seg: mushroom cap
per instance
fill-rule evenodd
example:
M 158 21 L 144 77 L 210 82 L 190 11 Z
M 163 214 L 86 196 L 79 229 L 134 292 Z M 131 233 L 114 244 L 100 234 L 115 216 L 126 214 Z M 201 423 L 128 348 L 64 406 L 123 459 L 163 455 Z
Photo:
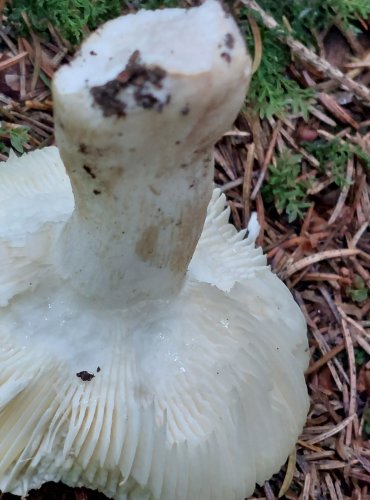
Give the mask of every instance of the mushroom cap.
M 260 484 L 278 470 L 293 447 L 304 423 L 308 407 L 308 400 L 303 373 L 307 364 L 307 343 L 305 322 L 288 289 L 270 270 L 260 249 L 255 249 L 256 224 L 254 220 L 248 237 L 228 223 L 229 211 L 225 208 L 225 196 L 214 190 L 203 231 L 190 265 L 185 285 L 179 295 L 172 300 L 144 301 L 125 309 L 107 310 L 85 298 L 57 279 L 48 265 L 48 255 L 60 227 L 73 209 L 72 191 L 57 149 L 50 147 L 7 161 L 0 169 L 0 198 L 12 210 L 3 212 L 1 223 L 2 307 L 1 318 L 2 344 L 1 356 L 0 471 L 0 490 L 22 495 L 48 481 L 62 481 L 71 486 L 85 486 L 102 491 L 111 498 L 136 500 L 141 498 L 168 500 L 204 499 L 239 500 L 252 493 L 256 482 Z M 14 217 L 11 229 L 5 223 L 7 217 Z M 30 286 L 34 293 L 24 293 Z
M 230 124 L 244 96 L 250 62 L 237 27 L 215 0 L 207 0 L 202 6 L 186 13 L 180 8 L 136 15 L 138 25 L 151 18 L 152 29 L 166 38 L 166 19 L 170 22 L 172 35 L 185 38 L 179 18 L 194 28 L 208 21 L 207 37 L 194 40 L 212 46 L 215 56 L 196 85 L 186 88 L 186 71 L 177 82 L 174 73 L 181 70 L 181 62 L 172 56 L 165 60 L 154 50 L 153 60 L 147 60 L 148 36 L 141 42 L 146 64 L 163 65 L 170 75 L 155 91 L 158 100 L 169 84 L 182 91 L 165 108 L 147 109 L 140 94 L 139 104 L 129 100 L 133 88 L 123 87 L 127 118 L 107 116 L 83 85 L 84 65 L 71 64 L 81 75 L 67 107 L 61 98 L 64 81 L 67 103 L 69 72 L 63 69 L 57 78 L 56 121 L 62 159 L 54 146 L 19 157 L 0 165 L 0 336 L 0 490 L 22 495 L 48 481 L 62 481 L 69 485 L 91 487 L 119 500 L 241 500 L 277 471 L 291 451 L 304 423 L 309 403 L 303 374 L 308 360 L 305 322 L 289 291 L 271 271 L 261 250 L 254 247 L 259 223 L 252 217 L 248 235 L 229 224 L 225 198 L 218 189 L 212 192 L 210 154 L 214 140 Z M 170 200 L 144 185 L 152 208 L 160 199 L 164 213 L 158 233 L 168 235 L 167 225 L 174 230 L 159 250 L 171 243 L 180 253 L 186 238 L 176 240 L 177 221 L 184 222 L 192 241 L 183 260 L 187 268 L 165 275 L 160 251 L 151 261 L 145 251 L 136 252 L 125 263 L 133 282 L 140 266 L 138 287 L 143 286 L 147 273 L 179 279 L 175 294 L 135 295 L 125 302 L 118 293 L 111 308 L 102 297 L 101 289 L 109 296 L 110 275 L 90 261 L 92 240 L 101 233 L 113 237 L 98 241 L 97 252 L 106 266 L 121 262 L 137 245 L 135 238 L 152 214 L 148 209 L 140 218 L 140 205 L 136 199 L 146 176 L 170 185 L 172 172 L 176 181 Z M 96 160 L 94 173 L 83 161 L 85 148 L 68 147 L 75 122 L 67 113 L 74 101 L 82 117 L 75 133 L 86 119 L 84 132 L 90 148 L 105 146 L 108 167 L 117 167 L 116 158 L 139 159 L 130 163 L 130 174 L 112 183 L 104 161 Z M 200 105 L 177 126 L 179 100 L 187 91 L 192 92 L 192 104 Z M 83 279 L 59 271 L 78 255 L 76 273 L 86 271 L 93 293 L 83 293 Z M 186 136 L 179 153 L 173 144 L 168 146 L 160 124 Z M 238 65 L 229 64 L 216 40 L 228 46 L 237 40 Z M 189 152 L 186 173 L 178 168 L 178 155 L 186 157 L 188 148 L 199 142 L 201 153 Z M 204 90 L 209 81 L 209 98 L 218 97 L 214 108 L 194 91 L 197 84 Z M 189 60 L 189 71 L 202 72 L 207 57 Z M 122 24 L 129 30 L 134 16 L 108 23 L 113 28 Z M 71 221 L 79 221 L 72 240 L 64 239 Z M 136 158 L 124 150 L 131 139 L 137 141 Z M 55 260 L 62 240 L 67 244 L 66 259 Z M 113 229 L 126 217 L 128 235 Z M 118 76 L 106 53 L 108 78 Z M 101 74 L 92 74 L 94 88 L 106 81 Z M 103 35 L 104 27 L 82 49 L 82 56 L 95 40 Z M 102 122 L 108 127 L 101 138 L 94 127 Z M 154 146 L 140 155 L 140 147 L 148 142 Z M 192 175 L 198 182 L 193 191 L 188 188 Z M 95 193 L 97 179 L 107 191 Z M 117 141 L 121 125 L 127 137 Z M 229 75 L 231 66 L 238 70 L 235 79 Z M 204 126 L 199 127 L 197 112 L 201 114 Z M 87 230 L 82 223 L 91 215 Z M 134 134 L 128 122 L 138 125 Z M 138 128 L 148 136 L 138 138 Z M 140 229 L 129 227 L 140 220 Z M 230 90 L 231 109 L 226 101 Z M 126 205 L 119 199 L 124 191 Z M 112 154 L 108 145 L 118 148 Z M 171 127 L 166 125 L 167 112 Z

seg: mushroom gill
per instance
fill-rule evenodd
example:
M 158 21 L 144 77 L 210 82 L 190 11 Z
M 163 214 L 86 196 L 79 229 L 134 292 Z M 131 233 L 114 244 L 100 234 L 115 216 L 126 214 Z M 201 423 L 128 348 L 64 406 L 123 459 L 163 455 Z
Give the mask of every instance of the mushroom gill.
M 242 500 L 279 469 L 294 446 L 305 420 L 309 403 L 303 374 L 307 364 L 306 324 L 288 289 L 270 270 L 261 249 L 255 247 L 257 220 L 251 220 L 248 237 L 229 224 L 224 195 L 213 189 L 213 145 L 234 120 L 242 104 L 250 77 L 250 60 L 237 25 L 217 0 L 207 0 L 198 8 L 137 12 L 106 23 L 87 39 L 73 61 L 56 72 L 53 84 L 57 148 L 49 147 L 8 161 L 0 168 L 0 332 L 0 490 L 22 495 L 48 481 L 61 481 L 74 487 L 83 485 L 120 500 Z

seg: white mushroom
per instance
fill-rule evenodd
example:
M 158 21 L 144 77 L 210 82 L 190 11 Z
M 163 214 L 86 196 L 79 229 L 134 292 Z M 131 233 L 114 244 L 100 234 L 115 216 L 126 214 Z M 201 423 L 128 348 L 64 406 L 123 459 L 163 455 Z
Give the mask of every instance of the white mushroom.
M 208 0 L 200 7 L 188 10 L 168 9 L 125 16 L 109 22 L 88 38 L 72 63 L 59 70 L 54 81 L 56 135 L 61 157 L 54 146 L 12 159 L 0 167 L 0 303 L 1 307 L 0 396 L 0 490 L 22 495 L 48 481 L 62 481 L 72 486 L 87 486 L 120 500 L 241 500 L 281 467 L 293 447 L 305 421 L 308 399 L 303 375 L 307 362 L 306 324 L 289 291 L 270 270 L 260 249 L 255 249 L 256 221 L 251 222 L 249 237 L 229 224 L 224 195 L 212 190 L 212 146 L 233 121 L 243 100 L 250 75 L 250 61 L 235 22 L 215 0 Z

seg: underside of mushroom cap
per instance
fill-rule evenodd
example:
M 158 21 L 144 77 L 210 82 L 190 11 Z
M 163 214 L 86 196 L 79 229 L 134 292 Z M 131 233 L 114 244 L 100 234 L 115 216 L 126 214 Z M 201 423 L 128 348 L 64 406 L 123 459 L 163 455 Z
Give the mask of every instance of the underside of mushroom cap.
M 1 164 L 0 173 L 0 201 L 2 208 L 0 215 L 0 307 L 6 306 L 11 299 L 20 293 L 27 291 L 32 292 L 40 281 L 51 259 L 50 250 L 60 227 L 70 216 L 74 208 L 74 201 L 69 180 L 67 176 L 57 148 L 52 146 L 18 157 L 12 151 L 8 161 Z
M 259 226 L 253 218 L 247 235 L 228 224 L 229 213 L 219 189 L 212 192 L 213 142 L 231 123 L 241 105 L 249 79 L 250 60 L 236 25 L 216 0 L 207 0 L 201 7 L 188 10 L 176 9 L 127 16 L 106 24 L 84 44 L 77 59 L 57 74 L 54 86 L 56 133 L 62 157 L 54 147 L 9 160 L 0 170 L 0 199 L 4 207 L 0 220 L 0 335 L 0 490 L 23 495 L 47 481 L 63 481 L 71 486 L 88 486 L 118 500 L 241 500 L 279 469 L 293 447 L 305 419 L 308 401 L 303 374 L 308 361 L 305 320 L 288 290 L 270 270 L 260 249 L 254 248 Z
M 172 300 L 145 302 L 124 310 L 111 311 L 99 308 L 47 274 L 53 270 L 44 267 L 33 283 L 37 293 L 18 295 L 2 313 L 1 381 L 0 444 L 0 490 L 23 494 L 49 480 L 62 481 L 72 486 L 85 485 L 118 499 L 184 500 L 198 498 L 213 500 L 240 499 L 252 492 L 256 481 L 262 482 L 279 468 L 292 448 L 305 419 L 307 403 L 303 374 L 307 361 L 305 327 L 302 317 L 285 286 L 270 271 L 260 249 L 255 249 L 253 237 L 245 238 L 229 224 L 224 196 L 215 190 L 209 207 L 204 229 L 189 269 L 186 285 L 179 296 Z M 71 211 L 73 204 L 72 193 L 60 159 L 56 162 L 55 149 L 43 150 L 45 164 L 48 152 L 57 171 L 48 180 L 47 194 L 57 196 L 61 180 Z M 31 205 L 42 203 L 45 186 L 37 195 L 37 189 L 27 202 Z M 219 266 L 232 277 L 227 283 L 219 280 Z M 27 176 L 39 171 L 37 163 L 30 161 Z M 54 220 L 59 222 L 67 216 L 62 205 Z M 27 156 L 40 156 L 39 151 Z

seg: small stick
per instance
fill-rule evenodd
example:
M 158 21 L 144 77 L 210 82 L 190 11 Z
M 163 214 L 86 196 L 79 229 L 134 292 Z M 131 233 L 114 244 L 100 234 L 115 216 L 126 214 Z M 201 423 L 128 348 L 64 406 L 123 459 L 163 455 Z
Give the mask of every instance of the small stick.
M 251 143 L 249 146 L 247 156 L 244 172 L 243 189 L 243 205 L 244 209 L 243 211 L 244 223 L 244 227 L 248 227 L 247 226 L 249 220 L 250 212 L 249 204 L 250 206 L 250 193 L 252 178 L 254 160 L 255 148 L 255 144 Z
M 25 51 L 24 51 L 14 56 L 13 56 L 0 62 L 0 71 L 2 71 L 9 68 L 14 65 L 18 63 L 28 55 L 29 54 Z
M 301 60 L 310 64 L 323 74 L 354 93 L 358 97 L 370 103 L 370 90 L 365 86 L 358 83 L 344 74 L 344 73 L 324 59 L 320 57 L 297 40 L 280 32 L 277 36 L 278 36 L 281 41 L 289 46 L 293 54 Z M 255 12 L 259 14 L 265 26 L 270 29 L 276 29 L 280 27 L 276 20 L 260 7 L 255 0 L 241 0 L 243 4 Z
M 315 372 L 323 366 L 331 359 L 338 355 L 345 347 L 345 346 L 344 342 L 336 346 L 325 354 L 319 359 L 311 365 L 309 367 L 306 371 L 305 374 L 307 376 Z
M 21 59 L 19 63 L 19 79 L 20 87 L 19 92 L 20 98 L 23 102 L 26 96 L 26 63 L 25 59 Z M 18 41 L 18 48 L 20 53 L 24 50 L 24 45 L 21 38 L 19 38 Z M 26 54 L 28 53 L 25 50 Z
M 349 377 L 350 383 L 349 385 L 350 393 L 348 413 L 349 417 L 347 418 L 352 418 L 356 415 L 357 397 L 356 368 L 354 350 L 352 339 L 348 326 L 347 321 L 347 316 L 338 304 L 337 305 L 338 310 L 341 316 L 341 321 L 344 338 L 347 350 L 349 369 Z M 352 438 L 352 432 L 353 426 L 349 425 L 346 430 L 345 444 L 348 446 L 350 445 Z
M 338 500 L 337 493 L 336 495 L 334 484 L 330 474 L 326 473 L 328 474 L 325 474 L 325 480 L 329 490 L 330 494 L 331 500 Z
M 266 154 L 263 163 L 259 177 L 251 195 L 251 200 L 255 200 L 263 182 L 267 172 L 267 169 L 270 163 L 276 143 L 279 132 L 281 128 L 281 122 L 279 121 L 273 131 L 272 137 Z
M 311 474 L 309 473 L 308 472 L 305 476 L 304 485 L 302 495 L 302 500 L 309 500 L 310 496 L 311 482 Z
M 5 6 L 6 0 L 0 0 L 0 15 L 1 17 Z
M 283 279 L 287 279 L 289 277 L 293 274 L 303 269 L 308 266 L 313 264 L 327 259 L 336 258 L 342 258 L 362 254 L 361 250 L 353 249 L 340 249 L 336 250 L 329 250 L 317 253 L 304 258 L 296 262 L 289 267 L 283 274 Z
M 279 498 L 283 497 L 288 490 L 293 479 L 296 466 L 296 461 L 297 457 L 296 448 L 294 448 L 294 449 L 290 455 L 289 455 L 287 468 L 283 483 L 278 494 L 278 498 Z
M 363 234 L 369 226 L 370 222 L 366 221 L 361 225 L 361 226 L 359 229 L 355 234 L 352 239 L 349 243 L 349 247 L 351 248 L 355 248 L 357 245 Z
M 264 206 L 262 197 L 260 193 L 258 193 L 256 200 L 256 207 L 258 219 L 258 221 L 260 225 L 260 232 L 258 237 L 256 241 L 256 245 L 258 246 L 262 246 L 263 244 L 265 228 L 265 223 Z
M 352 427 L 348 425 L 351 423 L 355 416 L 353 413 L 352 415 L 348 417 L 335 426 L 331 428 L 331 429 L 308 440 L 308 443 L 313 444 L 319 443 L 320 442 L 338 433 L 348 426 Z
M 268 481 L 266 481 L 264 485 L 264 489 L 266 496 L 266 500 L 276 500 L 276 498 Z
M 349 158 L 347 165 L 347 169 L 345 183 L 343 187 L 341 192 L 334 210 L 328 222 L 328 225 L 332 225 L 336 221 L 340 214 L 344 206 L 349 190 L 352 180 L 354 169 L 354 164 L 353 159 Z

